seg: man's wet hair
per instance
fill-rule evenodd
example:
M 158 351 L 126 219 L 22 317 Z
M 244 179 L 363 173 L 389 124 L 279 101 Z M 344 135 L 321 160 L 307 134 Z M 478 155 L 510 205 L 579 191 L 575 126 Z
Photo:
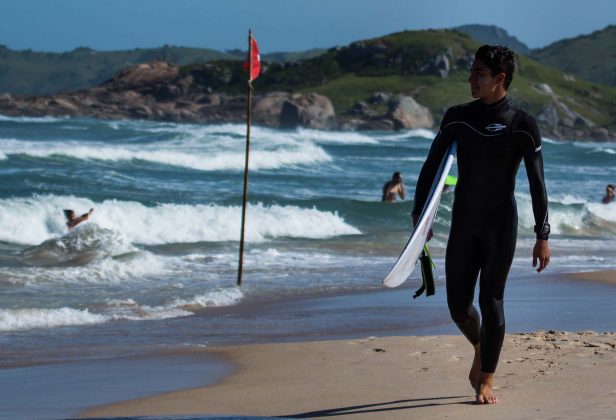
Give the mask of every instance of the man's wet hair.
M 515 69 L 515 56 L 513 51 L 508 48 L 503 46 L 484 45 L 479 48 L 475 54 L 475 59 L 482 61 L 490 70 L 493 77 L 500 72 L 505 74 L 504 86 L 507 91 L 513 78 L 513 74 Z
M 394 172 L 394 174 L 392 176 L 392 180 L 396 180 L 401 178 L 401 173 L 399 172 Z

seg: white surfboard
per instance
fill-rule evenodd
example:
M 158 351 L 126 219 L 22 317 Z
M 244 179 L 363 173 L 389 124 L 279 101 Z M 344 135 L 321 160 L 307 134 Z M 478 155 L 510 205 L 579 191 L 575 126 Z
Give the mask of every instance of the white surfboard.
M 413 232 L 403 251 L 389 273 L 383 281 L 384 285 L 391 288 L 399 286 L 407 280 L 412 272 L 427 240 L 428 233 L 433 223 L 440 201 L 446 178 L 452 165 L 456 151 L 456 142 L 453 142 L 441 163 L 434 180 L 426 202 Z

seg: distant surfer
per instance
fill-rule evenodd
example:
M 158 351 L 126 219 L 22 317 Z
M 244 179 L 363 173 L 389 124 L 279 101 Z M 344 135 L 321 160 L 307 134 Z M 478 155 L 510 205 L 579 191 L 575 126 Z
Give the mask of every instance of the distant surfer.
M 603 204 L 608 204 L 614 200 L 615 196 L 615 192 L 616 186 L 613 184 L 609 184 L 606 188 L 606 194 L 602 201 Z
M 93 213 L 94 209 L 92 207 L 88 212 L 81 215 L 82 216 L 77 216 L 73 210 L 67 209 L 63 210 L 66 218 L 66 224 L 69 230 L 69 231 L 75 228 L 77 225 L 86 220 L 88 220 L 89 216 Z
M 402 201 L 405 197 L 405 191 L 403 183 L 403 179 L 400 172 L 396 172 L 392 175 L 392 179 L 384 184 L 382 194 L 382 202 L 396 202 L 396 196 L 399 196 Z
M 452 107 L 447 111 L 421 171 L 417 184 L 412 215 L 415 224 L 428 197 L 431 185 L 442 159 L 453 141 L 457 141 L 458 180 L 455 191 L 451 228 L 446 253 L 446 281 L 448 305 L 452 319 L 474 347 L 475 355 L 469 377 L 471 384 L 476 391 L 476 403 L 487 404 L 496 403 L 497 399 L 493 392 L 493 378 L 497 365 L 505 333 L 505 324 L 503 300 L 505 284 L 513 258 L 517 239 L 517 209 L 514 193 L 516 176 L 520 163 L 524 161 L 530 188 L 535 224 L 536 241 L 532 254 L 532 265 L 541 273 L 550 261 L 547 188 L 545 188 L 540 134 L 535 120 L 525 112 L 513 106 L 506 94 L 515 70 L 515 55 L 506 47 L 484 45 L 477 50 L 468 80 L 474 102 Z M 473 304 L 474 292 L 478 276 L 480 316 Z

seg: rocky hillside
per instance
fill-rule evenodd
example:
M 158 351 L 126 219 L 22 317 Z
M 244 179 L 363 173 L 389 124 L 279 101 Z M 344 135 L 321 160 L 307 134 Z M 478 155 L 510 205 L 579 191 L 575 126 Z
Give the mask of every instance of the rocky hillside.
M 530 55 L 532 49 L 502 28 L 492 25 L 470 24 L 472 25 L 464 25 L 453 28 L 455 30 L 459 31 L 468 35 L 479 43 L 493 45 L 502 45 L 508 47 L 518 54 Z
M 616 25 L 611 25 L 602 30 L 593 33 L 559 41 L 539 50 L 534 50 L 532 54 L 533 58 L 573 76 L 595 82 L 616 86 L 616 39 Z
M 291 127 L 298 125 L 326 129 L 372 129 L 385 130 L 433 126 L 434 121 L 439 122 L 447 106 L 471 100 L 466 80 L 478 43 L 459 31 L 408 31 L 353 43 L 345 47 L 334 48 L 315 58 L 291 63 L 264 63 L 263 75 L 255 81 L 255 122 L 265 125 Z M 216 122 L 244 122 L 246 78 L 240 63 L 234 59 L 181 67 L 162 62 L 138 65 L 121 72 L 96 88 L 72 93 L 38 97 L 18 97 L 7 95 L 0 97 L 0 113 L 14 115 L 82 115 L 105 118 L 138 118 L 162 120 Z M 519 69 L 510 90 L 511 97 L 537 118 L 545 134 L 557 138 L 591 139 L 604 140 L 616 137 L 616 88 L 580 81 L 521 55 Z

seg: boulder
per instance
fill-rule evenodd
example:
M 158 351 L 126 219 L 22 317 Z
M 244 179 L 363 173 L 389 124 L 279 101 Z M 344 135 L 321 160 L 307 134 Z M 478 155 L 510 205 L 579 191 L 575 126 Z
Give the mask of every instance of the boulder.
M 289 100 L 291 95 L 285 92 L 273 92 L 257 98 L 252 109 L 252 117 L 254 122 L 268 126 L 278 126 L 280 123 L 280 119 L 284 103 Z
M 423 75 L 432 75 L 444 78 L 448 76 L 450 68 L 449 60 L 446 54 L 442 54 L 437 56 L 431 61 L 425 64 L 419 69 L 419 73 Z
M 362 116 L 371 115 L 369 114 L 373 113 L 372 108 L 365 102 L 361 101 L 354 104 L 349 111 L 350 115 Z
M 550 96 L 554 96 L 554 92 L 552 89 L 549 84 L 543 83 L 539 83 L 534 85 L 535 89 L 544 94 Z
M 537 122 L 550 128 L 554 128 L 558 125 L 559 121 L 558 112 L 553 104 L 549 104 L 545 106 L 536 118 Z
M 55 97 L 49 102 L 49 105 L 58 109 L 62 112 L 63 111 L 68 112 L 72 114 L 75 113 L 75 114 L 79 112 L 79 108 L 69 100 L 65 98 Z
M 149 63 L 136 65 L 124 70 L 117 74 L 111 79 L 103 83 L 101 86 L 117 89 L 131 89 L 135 90 L 143 87 L 147 88 L 158 83 L 167 83 L 175 79 L 178 74 L 178 67 L 172 65 L 168 63 L 159 61 Z
M 374 105 L 378 105 L 387 103 L 390 99 L 390 95 L 386 93 L 382 92 L 376 92 L 369 98 L 367 102 Z
M 431 128 L 434 123 L 433 118 L 428 108 L 425 107 L 419 104 L 410 96 L 397 96 L 391 100 L 390 100 L 386 117 L 392 120 L 395 129 L 398 130 L 403 129 L 426 128 Z
M 610 139 L 610 134 L 608 130 L 604 128 L 595 128 L 590 132 L 590 136 L 593 140 L 598 141 L 609 141 Z
M 278 126 L 285 128 L 292 128 L 300 126 L 309 128 L 320 129 L 332 129 L 337 127 L 333 105 L 327 97 L 313 93 L 307 94 L 270 94 L 258 101 L 255 107 L 255 113 L 261 121 L 277 116 L 278 120 Z

